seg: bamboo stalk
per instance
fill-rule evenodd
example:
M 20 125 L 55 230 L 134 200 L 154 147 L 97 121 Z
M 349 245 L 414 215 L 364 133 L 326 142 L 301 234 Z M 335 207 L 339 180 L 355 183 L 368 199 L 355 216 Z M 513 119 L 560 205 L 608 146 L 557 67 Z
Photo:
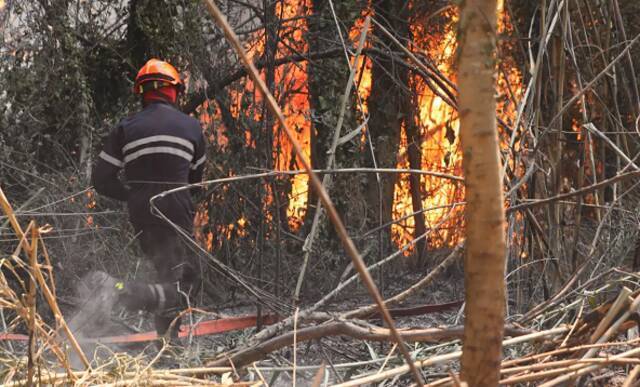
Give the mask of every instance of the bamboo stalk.
M 67 325 L 58 306 L 54 296 L 50 290 L 40 270 L 39 265 L 36 264 L 32 269 L 34 269 L 34 275 L 43 292 L 46 299 L 53 312 L 57 322 L 62 326 L 75 351 L 77 352 L 85 367 L 89 368 L 90 364 L 79 345 L 73 334 Z M 22 230 L 20 225 L 16 218 L 11 206 L 0 186 L 0 205 L 7 216 L 16 234 L 17 235 L 26 251 L 31 251 L 31 247 L 26 243 L 25 234 Z M 36 229 L 37 238 L 41 240 L 41 237 Z
M 363 260 L 348 233 L 336 209 L 318 177 L 313 171 L 309 161 L 287 124 L 283 113 L 252 62 L 247 55 L 232 27 L 228 23 L 225 17 L 212 0 L 203 0 L 213 18 L 220 27 L 247 69 L 249 74 L 264 96 L 268 106 L 280 123 L 291 143 L 294 151 L 304 168 L 308 172 L 311 185 L 317 193 L 325 208 L 347 253 L 351 258 L 354 266 L 360 274 L 365 285 L 378 306 L 381 313 L 399 347 L 401 352 L 416 381 L 420 385 L 424 385 L 424 379 L 412 361 L 411 356 L 397 329 L 393 320 Z
M 25 250 L 29 251 L 30 246 L 28 244 L 23 233 L 11 206 L 1 187 L 0 188 L 0 206 L 3 210 L 9 221 L 12 227 L 20 240 L 20 243 Z
M 640 364 L 640 359 L 634 358 L 613 359 L 604 357 L 599 358 L 577 359 L 568 359 L 528 365 L 520 366 L 504 369 L 500 372 L 503 374 L 511 374 L 534 371 L 542 370 L 559 367 L 566 367 L 579 364 L 582 365 L 588 365 L 605 363 L 606 364 L 614 363 L 619 364 Z
M 174 375 L 195 375 L 222 374 L 228 372 L 232 372 L 234 368 L 228 367 L 199 367 L 195 368 L 191 368 L 164 370 L 154 370 L 149 373 L 159 377 L 170 377 Z M 55 384 L 59 382 L 68 382 L 69 378 L 69 374 L 65 373 L 56 373 L 42 377 L 39 381 L 43 384 Z M 92 370 L 90 375 L 96 378 L 107 377 L 112 373 L 109 371 L 100 371 Z M 14 382 L 4 384 L 4 387 L 13 387 L 24 386 L 26 382 L 25 380 L 12 381 Z M 130 380 L 139 374 L 139 372 L 128 371 L 120 375 Z M 88 371 L 72 371 L 71 374 L 76 378 L 85 377 L 83 376 L 89 375 Z M 266 368 L 266 370 L 270 370 L 270 368 Z
M 27 299 L 27 303 L 29 308 L 29 319 L 27 323 L 29 328 L 28 354 L 27 377 L 27 385 L 32 387 L 33 383 L 34 371 L 34 366 L 37 359 L 36 354 L 36 338 L 35 334 L 36 316 L 36 281 L 32 274 L 29 280 L 29 290 Z M 37 254 L 38 238 L 36 226 L 34 221 L 31 221 L 28 228 L 31 228 L 31 243 L 29 255 L 29 264 L 33 274 L 33 269 L 37 264 Z

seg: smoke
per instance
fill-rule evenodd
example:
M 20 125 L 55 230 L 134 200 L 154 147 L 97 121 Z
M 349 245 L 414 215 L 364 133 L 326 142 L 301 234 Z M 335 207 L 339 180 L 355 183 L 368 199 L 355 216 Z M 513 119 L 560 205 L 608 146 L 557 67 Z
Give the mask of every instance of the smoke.
M 118 334 L 117 327 L 111 320 L 111 313 L 118 300 L 116 288 L 118 281 L 103 271 L 93 271 L 84 276 L 79 282 L 76 288 L 76 294 L 80 303 L 68 322 L 70 328 L 88 359 L 93 363 L 97 345 L 96 338 Z M 70 360 L 72 367 L 76 369 L 83 368 L 83 364 L 75 352 L 71 352 Z M 118 349 L 114 346 L 110 346 L 113 351 Z

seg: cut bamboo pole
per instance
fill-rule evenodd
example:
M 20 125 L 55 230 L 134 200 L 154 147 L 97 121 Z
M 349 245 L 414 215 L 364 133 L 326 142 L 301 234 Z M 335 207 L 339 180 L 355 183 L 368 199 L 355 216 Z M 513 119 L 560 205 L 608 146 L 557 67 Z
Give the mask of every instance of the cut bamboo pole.
M 310 184 L 317 193 L 326 211 L 336 230 L 347 253 L 352 260 L 354 266 L 360 275 L 364 284 L 377 305 L 384 320 L 388 326 L 416 382 L 420 385 L 424 385 L 424 379 L 416 367 L 406 346 L 400 335 L 379 291 L 376 285 L 367 269 L 363 259 L 349 236 L 345 227 L 336 209 L 318 177 L 313 171 L 310 163 L 286 122 L 285 116 L 252 62 L 247 55 L 239 39 L 225 17 L 212 0 L 203 0 L 209 12 L 220 28 L 224 31 L 225 35 L 246 67 L 251 78 L 261 91 L 267 103 L 268 107 L 280 123 L 291 143 L 294 151 L 309 176 Z

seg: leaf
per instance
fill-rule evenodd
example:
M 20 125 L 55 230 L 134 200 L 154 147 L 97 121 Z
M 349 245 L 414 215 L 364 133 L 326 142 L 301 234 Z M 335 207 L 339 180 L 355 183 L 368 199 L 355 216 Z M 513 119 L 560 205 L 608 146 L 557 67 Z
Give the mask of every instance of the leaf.
M 373 348 L 369 343 L 365 343 L 369 352 L 370 356 L 371 356 L 372 360 L 377 360 L 379 357 L 376 352 Z

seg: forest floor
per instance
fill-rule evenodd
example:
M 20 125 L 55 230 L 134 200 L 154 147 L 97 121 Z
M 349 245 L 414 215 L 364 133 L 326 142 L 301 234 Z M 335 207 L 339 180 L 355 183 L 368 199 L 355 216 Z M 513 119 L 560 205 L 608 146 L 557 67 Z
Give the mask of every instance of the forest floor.
M 392 340 L 372 341 L 339 334 L 330 334 L 280 347 L 263 354 L 259 360 L 239 368 L 214 366 L 227 355 L 230 359 L 239 349 L 255 347 L 256 328 L 250 328 L 221 334 L 180 338 L 167 345 L 158 341 L 127 345 L 95 345 L 89 341 L 81 341 L 81 347 L 91 363 L 91 374 L 84 373 L 82 364 L 64 338 L 57 345 L 39 334 L 38 377 L 57 377 L 61 383 L 74 368 L 79 378 L 88 384 L 115 383 L 119 385 L 139 384 L 166 385 L 220 383 L 224 384 L 243 383 L 278 386 L 296 385 L 330 385 L 344 383 L 366 384 L 372 379 L 384 385 L 410 385 L 413 379 L 399 370 L 403 363 Z M 569 289 L 527 311 L 511 311 L 505 332 L 503 374 L 505 385 L 541 380 L 555 380 L 571 373 L 590 375 L 587 385 L 624 385 L 626 377 L 638 363 L 637 312 L 640 303 L 638 275 L 617 269 L 602 272 L 591 281 Z M 457 372 L 461 342 L 459 337 L 450 335 L 439 339 L 410 343 L 411 356 L 423 362 L 425 378 L 434 386 L 452 384 L 451 376 Z M 461 268 L 454 265 L 400 306 L 404 308 L 425 304 L 436 305 L 459 301 L 464 297 L 463 278 Z M 1 341 L 0 346 L 3 364 L 0 368 L 0 376 L 6 385 L 18 385 L 28 377 L 29 359 L 33 357 L 25 342 Z M 407 332 L 428 328 L 439 328 L 447 332 L 463 325 L 462 307 L 458 305 L 443 311 L 395 318 L 397 326 Z M 361 285 L 355 284 L 346 289 L 320 311 L 336 320 L 343 313 L 371 303 L 368 294 Z M 110 317 L 108 334 L 123 334 L 152 330 L 152 317 L 147 314 L 126 314 L 116 306 Z M 193 313 L 184 320 L 216 319 L 255 314 L 257 305 L 249 298 L 237 297 L 214 308 L 212 313 Z M 391 271 L 384 273 L 385 297 L 397 294 L 424 277 L 424 273 L 397 274 Z M 276 339 L 288 331 L 319 327 L 331 322 L 300 318 L 299 324 L 268 336 L 267 341 Z M 383 325 L 380 319 L 350 320 L 374 330 Z M 70 355 L 71 360 L 61 367 L 56 348 Z M 71 320 L 75 309 L 66 304 L 62 313 Z M 316 378 L 321 370 L 321 384 Z

